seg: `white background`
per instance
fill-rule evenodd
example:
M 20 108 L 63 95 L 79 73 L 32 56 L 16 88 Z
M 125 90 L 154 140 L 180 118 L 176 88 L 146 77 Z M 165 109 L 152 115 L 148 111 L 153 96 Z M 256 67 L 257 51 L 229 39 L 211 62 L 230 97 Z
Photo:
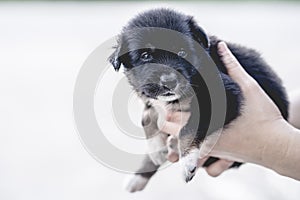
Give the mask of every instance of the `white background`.
M 88 154 L 81 144 L 74 125 L 72 113 L 72 93 L 77 74 L 83 62 L 96 47 L 106 40 L 119 33 L 123 25 L 136 13 L 148 8 L 161 6 L 175 8 L 193 16 L 210 33 L 215 34 L 224 39 L 257 48 L 280 75 L 289 91 L 297 89 L 300 82 L 298 77 L 300 65 L 299 57 L 300 31 L 300 4 L 288 3 L 257 4 L 249 3 L 174 3 L 170 4 L 148 3 L 81 3 L 77 2 L 61 3 L 0 3 L 0 173 L 0 199 L 7 200 L 71 199 L 76 200 L 86 199 L 90 200 L 113 199 L 240 199 L 300 199 L 300 183 L 280 176 L 273 172 L 258 166 L 247 164 L 236 170 L 231 170 L 216 178 L 211 178 L 201 169 L 191 183 L 186 184 L 182 181 L 180 167 L 176 165 L 162 171 L 153 178 L 146 190 L 137 194 L 129 194 L 122 190 L 123 174 L 116 172 L 101 165 Z

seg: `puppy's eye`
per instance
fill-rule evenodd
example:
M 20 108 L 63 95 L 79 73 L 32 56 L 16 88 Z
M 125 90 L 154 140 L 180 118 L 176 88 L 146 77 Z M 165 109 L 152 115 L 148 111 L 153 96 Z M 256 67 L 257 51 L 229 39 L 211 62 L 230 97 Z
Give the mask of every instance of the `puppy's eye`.
M 185 49 L 182 49 L 176 54 L 180 57 L 184 58 L 188 55 L 187 54 L 184 50 Z
M 152 59 L 152 55 L 148 52 L 143 52 L 140 57 L 143 61 L 148 61 Z

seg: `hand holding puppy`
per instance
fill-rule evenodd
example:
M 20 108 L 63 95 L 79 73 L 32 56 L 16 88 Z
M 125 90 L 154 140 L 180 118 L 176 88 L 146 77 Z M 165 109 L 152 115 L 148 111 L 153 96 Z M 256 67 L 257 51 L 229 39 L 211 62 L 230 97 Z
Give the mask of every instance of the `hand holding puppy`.
M 222 158 L 205 169 L 211 176 L 217 176 L 230 167 L 233 162 L 227 160 L 232 160 L 242 162 L 249 162 L 261 165 L 272 169 L 278 173 L 295 179 L 300 180 L 300 131 L 292 126 L 284 120 L 279 110 L 273 102 L 253 78 L 249 76 L 229 50 L 224 42 L 218 43 L 218 52 L 227 69 L 229 76 L 240 86 L 244 99 L 244 103 L 242 109 L 242 114 L 226 128 L 215 143 L 209 135 L 201 147 L 203 157 L 199 162 L 200 167 L 205 162 L 207 155 Z M 160 129 L 167 133 L 177 135 L 189 118 L 189 113 L 183 113 L 178 112 L 174 113 L 168 113 L 164 124 L 160 122 Z

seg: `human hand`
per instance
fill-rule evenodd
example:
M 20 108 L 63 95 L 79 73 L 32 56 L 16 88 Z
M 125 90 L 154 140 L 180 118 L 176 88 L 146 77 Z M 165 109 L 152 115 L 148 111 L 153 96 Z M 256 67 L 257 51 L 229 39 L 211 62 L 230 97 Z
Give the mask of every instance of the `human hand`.
M 280 111 L 273 102 L 252 77 L 246 73 L 239 63 L 229 50 L 224 42 L 220 42 L 218 46 L 219 54 L 227 69 L 229 76 L 240 86 L 244 99 L 243 105 L 240 116 L 230 124 L 229 128 L 224 129 L 222 134 L 219 134 L 216 140 L 216 134 L 207 137 L 201 147 L 202 157 L 199 162 L 200 167 L 204 163 L 209 156 L 214 156 L 222 159 L 206 168 L 206 170 L 210 175 L 215 176 L 219 175 L 225 170 L 230 167 L 233 162 L 226 159 L 244 162 L 250 162 L 259 163 L 263 158 L 274 159 L 271 157 L 263 155 L 265 150 L 269 145 L 273 145 L 274 139 L 270 139 L 268 134 L 263 134 L 261 133 L 271 132 L 286 127 L 286 122 L 281 115 Z M 180 130 L 186 123 L 189 117 L 190 113 L 175 112 L 177 113 L 167 113 L 167 121 L 164 126 L 160 127 L 162 131 L 172 134 L 178 134 Z
M 215 144 L 212 136 L 208 136 L 204 143 L 202 148 L 204 152 L 204 154 L 209 153 L 214 156 L 243 162 L 252 162 L 257 163 L 263 158 L 265 158 L 264 154 L 264 149 L 269 148 L 268 145 L 274 145 L 273 139 L 269 138 L 269 135 L 263 133 L 269 133 L 279 129 L 286 127 L 286 122 L 283 118 L 279 110 L 273 102 L 253 78 L 249 75 L 247 73 L 232 54 L 223 41 L 218 44 L 218 51 L 230 77 L 238 84 L 242 92 L 244 100 L 241 110 L 241 115 L 230 124 L 229 128 L 225 128 Z
M 271 169 L 282 175 L 290 177 L 300 181 L 300 151 L 299 147 L 300 143 L 300 131 L 288 123 L 282 116 L 279 110 L 274 103 L 253 78 L 249 75 L 245 71 L 227 47 L 225 43 L 221 42 L 218 46 L 220 56 L 227 69 L 229 76 L 240 86 L 244 99 L 243 105 L 241 109 L 241 115 L 229 125 L 229 128 L 224 129 L 215 143 L 213 134 L 207 137 L 203 145 L 204 152 L 217 157 L 243 162 L 249 162 L 261 165 Z M 297 110 L 292 110 L 291 114 L 297 112 Z M 295 119 L 295 124 L 300 121 Z M 295 102 L 293 102 L 294 106 L 295 108 Z M 295 117 L 300 115 L 293 115 Z

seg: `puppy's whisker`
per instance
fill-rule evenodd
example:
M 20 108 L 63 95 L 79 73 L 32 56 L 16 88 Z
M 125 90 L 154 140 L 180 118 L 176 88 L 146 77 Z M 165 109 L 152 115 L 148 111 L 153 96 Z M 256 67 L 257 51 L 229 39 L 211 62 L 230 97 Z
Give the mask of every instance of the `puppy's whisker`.
M 195 87 L 199 87 L 199 85 L 194 84 L 190 84 L 190 85 Z

